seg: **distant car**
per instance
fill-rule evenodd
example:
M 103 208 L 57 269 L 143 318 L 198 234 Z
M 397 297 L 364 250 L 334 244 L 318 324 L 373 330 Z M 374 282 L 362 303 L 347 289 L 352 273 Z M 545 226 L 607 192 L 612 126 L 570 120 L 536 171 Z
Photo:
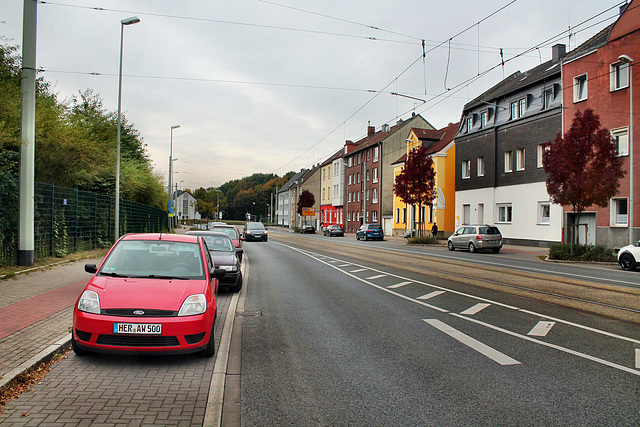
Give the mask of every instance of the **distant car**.
M 215 226 L 224 225 L 228 225 L 224 222 L 209 222 L 207 225 L 207 229 L 209 229 L 209 230 L 215 227 Z
M 303 225 L 300 230 L 300 233 L 303 234 L 315 234 L 316 231 L 314 226 L 310 225 Z
M 324 236 L 329 236 L 327 237 L 336 236 L 344 236 L 344 232 L 343 228 L 339 225 L 331 225 L 327 227 L 326 227 L 324 231 Z
M 263 223 L 259 222 L 247 222 L 244 227 L 243 234 L 246 241 L 268 241 L 268 232 Z
M 226 273 L 221 269 L 216 269 L 202 237 L 173 234 L 149 234 L 129 234 L 122 237 L 114 244 L 100 265 L 86 264 L 85 271 L 94 274 L 77 300 L 73 310 L 72 347 L 76 354 L 81 355 L 91 352 L 149 354 L 153 352 L 165 354 L 198 352 L 204 356 L 211 357 L 214 353 L 214 326 L 216 314 L 216 296 L 219 280 Z
M 631 271 L 635 270 L 637 266 L 640 261 L 640 240 L 634 244 L 625 246 L 620 249 L 618 253 L 618 262 L 622 269 L 627 271 Z
M 243 248 L 235 248 L 231 238 L 225 232 L 211 231 L 188 231 L 186 235 L 195 235 L 203 237 L 205 241 L 214 264 L 216 268 L 224 269 L 226 273 L 224 277 L 220 279 L 220 286 L 225 286 L 230 292 L 240 292 L 243 282 L 241 270 L 241 264 L 239 256 L 243 252 Z
M 227 234 L 231 239 L 236 249 L 242 249 L 242 242 L 244 239 L 240 234 L 235 226 L 231 225 L 214 225 L 210 230 L 212 231 L 223 232 Z M 243 253 L 243 252 L 238 252 L 238 257 L 241 262 Z
M 455 231 L 455 233 L 449 236 L 447 244 L 450 251 L 457 249 L 468 249 L 470 253 L 483 249 L 491 250 L 495 253 L 499 253 L 502 247 L 503 243 L 501 232 L 496 226 L 488 225 L 466 225 Z
M 384 235 L 383 230 L 381 224 L 364 224 L 356 231 L 356 239 L 359 240 L 361 239 L 366 240 L 384 240 Z

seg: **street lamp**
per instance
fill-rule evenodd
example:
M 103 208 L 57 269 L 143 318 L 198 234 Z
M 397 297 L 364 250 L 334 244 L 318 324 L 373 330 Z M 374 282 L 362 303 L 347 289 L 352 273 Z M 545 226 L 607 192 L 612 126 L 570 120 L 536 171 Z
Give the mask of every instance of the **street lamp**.
M 629 215 L 629 245 L 634 243 L 633 231 L 634 219 L 634 164 L 633 141 L 633 84 L 632 73 L 633 59 L 627 55 L 622 54 L 618 58 L 621 62 L 628 64 L 629 76 L 629 99 L 630 111 L 629 134 L 629 171 L 630 176 L 629 199 L 629 207 L 628 211 Z
M 170 151 L 169 160 L 168 183 L 168 211 L 169 211 L 173 201 L 172 192 L 172 163 L 174 159 L 172 159 L 172 144 L 173 130 L 179 128 L 181 125 L 173 125 L 170 129 Z M 171 215 L 168 222 L 169 224 L 169 231 L 171 232 L 172 227 L 173 223 L 173 218 Z M 173 206 L 174 210 L 174 216 L 175 214 L 175 206 Z
M 119 238 L 120 188 L 120 162 L 121 140 L 121 100 L 122 78 L 123 41 L 123 31 L 125 25 L 131 25 L 140 22 L 140 19 L 134 16 L 126 19 L 121 20 L 121 32 L 120 49 L 119 72 L 118 97 L 117 128 L 117 152 L 116 171 L 115 194 L 115 225 L 114 242 Z
M 216 208 L 215 221 L 219 221 L 220 220 L 219 215 L 219 193 L 220 193 L 223 191 L 219 189 L 215 189 L 215 191 L 217 194 L 217 203 Z

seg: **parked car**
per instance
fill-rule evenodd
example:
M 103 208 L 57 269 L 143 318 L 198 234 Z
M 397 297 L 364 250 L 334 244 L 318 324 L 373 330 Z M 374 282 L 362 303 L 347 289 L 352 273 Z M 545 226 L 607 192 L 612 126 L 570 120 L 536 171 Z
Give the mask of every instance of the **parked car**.
M 214 231 L 223 232 L 227 234 L 231 239 L 236 249 L 242 249 L 242 242 L 244 239 L 240 234 L 236 227 L 232 225 L 216 225 L 210 230 Z M 237 253 L 240 261 L 242 261 L 243 251 Z
M 335 236 L 344 236 L 344 232 L 343 228 L 339 225 L 331 225 L 327 227 L 326 227 L 324 231 L 324 236 L 330 236 L 328 237 Z
M 186 235 L 195 235 L 203 237 L 205 241 L 215 267 L 224 269 L 226 273 L 224 277 L 219 280 L 221 286 L 225 286 L 230 292 L 240 292 L 243 282 L 241 270 L 241 263 L 239 257 L 242 253 L 244 249 L 235 247 L 230 237 L 226 233 L 217 231 L 188 231 Z
M 244 227 L 243 234 L 246 241 L 268 241 L 268 231 L 265 227 L 263 223 L 259 222 L 247 222 Z
M 216 295 L 219 281 L 226 273 L 223 269 L 215 269 L 203 238 L 196 236 L 160 233 L 148 234 L 131 234 L 121 237 L 112 247 L 100 265 L 86 264 L 85 271 L 94 274 L 77 300 L 73 311 L 72 348 L 76 354 L 81 355 L 88 352 L 141 353 L 186 353 L 197 352 L 209 358 L 214 355 L 214 325 L 216 314 Z
M 300 233 L 303 234 L 315 234 L 316 230 L 314 226 L 310 225 L 303 225 L 300 230 Z
M 457 249 L 467 249 L 471 252 L 482 249 L 486 249 L 491 250 L 495 253 L 499 253 L 503 243 L 501 232 L 496 226 L 486 225 L 466 225 L 461 227 L 453 234 L 449 236 L 447 244 L 450 251 Z
M 362 239 L 367 240 L 384 240 L 384 235 L 383 230 L 381 224 L 364 224 L 356 231 L 356 239 L 358 240 Z
M 631 271 L 635 270 L 637 266 L 640 261 L 640 240 L 634 244 L 625 246 L 620 249 L 618 253 L 618 262 L 622 269 L 627 271 Z

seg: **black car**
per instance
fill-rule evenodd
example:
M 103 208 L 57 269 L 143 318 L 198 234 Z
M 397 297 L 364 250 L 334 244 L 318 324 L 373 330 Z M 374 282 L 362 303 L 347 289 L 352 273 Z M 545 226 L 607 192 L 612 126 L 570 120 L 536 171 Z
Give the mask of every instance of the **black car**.
M 238 255 L 242 254 L 243 248 L 235 248 L 231 239 L 226 233 L 213 231 L 190 231 L 185 234 L 202 236 L 204 239 L 215 267 L 226 270 L 223 278 L 219 279 L 219 285 L 227 288 L 232 292 L 240 292 L 243 282 L 241 270 L 241 264 Z
M 344 236 L 344 232 L 343 228 L 339 225 L 331 225 L 327 227 L 326 227 L 324 231 L 324 236 L 330 236 L 328 237 L 335 236 Z
M 303 234 L 315 234 L 316 230 L 312 225 L 303 225 L 300 230 L 300 233 Z
M 247 222 L 244 227 L 243 234 L 246 241 L 268 241 L 268 232 L 263 223 L 259 222 Z

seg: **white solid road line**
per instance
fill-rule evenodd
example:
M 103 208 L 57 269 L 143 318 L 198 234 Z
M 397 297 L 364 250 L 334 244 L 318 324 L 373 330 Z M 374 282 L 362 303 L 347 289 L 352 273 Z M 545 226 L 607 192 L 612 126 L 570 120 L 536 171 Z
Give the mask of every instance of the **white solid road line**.
M 539 321 L 532 329 L 527 335 L 532 336 L 539 336 L 543 337 L 547 335 L 555 324 L 557 322 L 545 321 Z
M 474 315 L 483 310 L 491 305 L 492 304 L 484 303 L 478 303 L 460 313 L 460 314 L 467 315 Z
M 521 363 L 514 359 L 498 351 L 475 339 L 455 329 L 441 321 L 436 319 L 424 319 L 422 320 L 453 338 L 493 360 L 503 366 L 516 365 L 520 365 Z

